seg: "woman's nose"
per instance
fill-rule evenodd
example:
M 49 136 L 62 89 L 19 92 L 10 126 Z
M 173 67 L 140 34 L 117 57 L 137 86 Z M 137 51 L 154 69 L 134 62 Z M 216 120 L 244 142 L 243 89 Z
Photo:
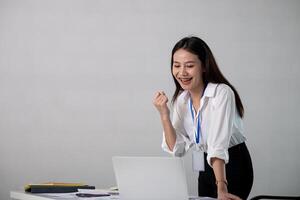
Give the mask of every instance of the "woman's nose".
M 182 74 L 180 75 L 186 75 L 187 74 L 186 67 L 182 66 L 184 67 L 181 67 L 180 73 Z

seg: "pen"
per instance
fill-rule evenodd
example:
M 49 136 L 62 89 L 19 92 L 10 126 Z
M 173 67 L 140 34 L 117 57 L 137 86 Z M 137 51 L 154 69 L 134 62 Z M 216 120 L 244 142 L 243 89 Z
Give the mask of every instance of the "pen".
M 81 197 L 101 197 L 110 196 L 110 194 L 97 194 L 83 193 L 76 193 L 76 196 Z

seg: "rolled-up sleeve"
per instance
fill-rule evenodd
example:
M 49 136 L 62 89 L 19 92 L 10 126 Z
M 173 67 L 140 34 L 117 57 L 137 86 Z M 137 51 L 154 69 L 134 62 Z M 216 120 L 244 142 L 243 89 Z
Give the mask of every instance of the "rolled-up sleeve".
M 232 135 L 233 121 L 236 109 L 234 93 L 229 86 L 224 86 L 218 91 L 214 101 L 213 112 L 211 120 L 212 125 L 209 131 L 207 142 L 207 162 L 211 167 L 211 158 L 218 158 L 224 160 L 227 164 L 229 160 L 228 148 L 230 141 Z
M 173 111 L 172 124 L 175 130 L 176 134 L 176 141 L 174 146 L 173 151 L 170 150 L 166 142 L 165 135 L 165 133 L 163 133 L 162 148 L 165 151 L 169 153 L 174 156 L 179 157 L 183 156 L 192 145 L 192 143 L 189 138 L 184 128 L 183 121 L 180 116 L 180 115 L 176 101 L 173 107 Z

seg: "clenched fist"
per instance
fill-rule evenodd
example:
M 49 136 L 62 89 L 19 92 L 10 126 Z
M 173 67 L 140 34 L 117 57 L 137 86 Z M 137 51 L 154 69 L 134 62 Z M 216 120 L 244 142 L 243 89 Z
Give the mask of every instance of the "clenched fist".
M 168 106 L 167 107 L 168 98 L 163 91 L 158 91 L 160 92 L 156 92 L 155 97 L 154 95 L 153 103 L 155 107 L 156 107 L 160 114 L 162 118 L 169 118 L 170 112 Z

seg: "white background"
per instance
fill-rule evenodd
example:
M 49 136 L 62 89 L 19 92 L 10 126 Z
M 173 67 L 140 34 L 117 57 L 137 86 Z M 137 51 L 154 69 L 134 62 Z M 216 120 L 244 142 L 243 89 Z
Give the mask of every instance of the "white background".
M 203 38 L 211 48 L 223 73 L 238 90 L 245 107 L 245 134 L 248 139 L 247 144 L 252 156 L 255 176 L 251 196 L 262 194 L 299 195 L 300 176 L 299 145 L 300 139 L 299 100 L 300 26 L 300 1 L 282 0 L 235 0 L 220 1 L 188 0 L 184 1 L 164 0 L 24 0 L 0 0 L 0 186 L 0 199 L 8 199 L 10 190 L 22 189 L 25 184 L 52 181 L 65 181 L 84 182 L 101 188 L 105 188 L 116 185 L 111 159 L 112 155 L 138 155 L 167 156 L 160 148 L 162 131 L 158 114 L 152 104 L 152 98 L 156 90 L 163 90 L 171 97 L 175 89 L 170 72 L 170 56 L 173 45 L 181 38 L 192 34 Z M 185 157 L 190 194 L 197 194 L 197 174 L 191 170 L 191 154 Z

